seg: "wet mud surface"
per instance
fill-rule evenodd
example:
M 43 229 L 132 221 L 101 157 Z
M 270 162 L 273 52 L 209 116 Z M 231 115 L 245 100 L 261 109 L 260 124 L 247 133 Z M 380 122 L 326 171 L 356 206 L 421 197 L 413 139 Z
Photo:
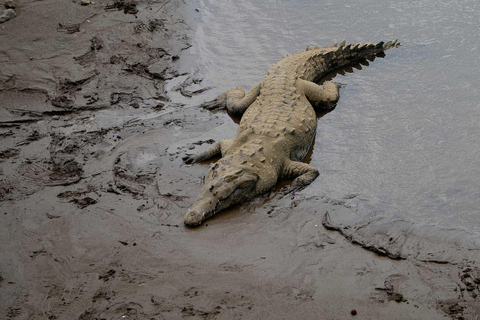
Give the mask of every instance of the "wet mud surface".
M 101 1 L 85 6 L 78 3 L 47 0 L 18 2 L 15 18 L 3 24 L 0 32 L 7 50 L 0 50 L 0 166 L 0 319 L 21 319 L 349 319 L 354 308 L 359 319 L 478 319 L 480 286 L 480 238 L 467 232 L 415 226 L 409 222 L 382 215 L 356 216 L 356 194 L 339 200 L 321 197 L 306 190 L 294 196 L 279 198 L 275 191 L 226 211 L 194 229 L 183 227 L 183 216 L 200 189 L 208 164 L 186 165 L 181 160 L 186 154 L 202 151 L 215 142 L 234 135 L 236 124 L 223 112 L 212 113 L 172 98 L 166 88 L 167 79 L 181 79 L 170 90 L 188 99 L 210 89 L 195 72 L 185 74 L 181 69 L 183 51 L 191 46 L 191 28 L 184 20 L 198 12 L 188 5 L 167 1 Z

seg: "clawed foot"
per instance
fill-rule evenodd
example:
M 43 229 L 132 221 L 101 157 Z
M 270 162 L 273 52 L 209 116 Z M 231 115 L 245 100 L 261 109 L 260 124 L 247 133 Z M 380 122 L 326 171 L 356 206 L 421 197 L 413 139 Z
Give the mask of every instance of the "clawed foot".
M 335 81 L 328 81 L 334 84 L 338 89 L 346 87 L 348 85 L 345 83 L 343 83 Z
M 282 198 L 283 198 L 291 194 L 293 196 L 295 196 L 296 192 L 299 191 L 303 190 L 305 187 L 305 186 L 299 184 L 293 183 L 290 185 L 289 185 L 282 187 L 278 193 L 279 197 Z
M 186 164 L 193 164 L 198 162 L 198 159 L 196 155 L 187 154 L 186 156 L 182 158 L 183 162 Z
M 226 108 L 226 105 L 225 100 L 222 96 L 222 98 L 219 97 L 211 101 L 203 103 L 201 106 L 203 108 L 207 110 L 214 111 L 218 110 L 222 110 Z

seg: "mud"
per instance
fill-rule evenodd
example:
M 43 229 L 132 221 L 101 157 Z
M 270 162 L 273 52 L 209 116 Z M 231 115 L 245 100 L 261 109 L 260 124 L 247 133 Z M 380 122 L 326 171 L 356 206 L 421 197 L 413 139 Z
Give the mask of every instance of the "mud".
M 203 150 L 216 141 L 233 136 L 237 125 L 223 112 L 211 113 L 185 101 L 208 90 L 197 71 L 184 74 L 182 52 L 191 46 L 191 25 L 184 22 L 200 14 L 194 6 L 167 1 L 102 1 L 86 6 L 79 3 L 46 0 L 17 2 L 17 17 L 4 23 L 0 32 L 5 50 L 0 50 L 0 166 L 0 318 L 11 319 L 301 319 L 348 319 L 355 308 L 359 319 L 443 319 L 476 319 L 480 314 L 478 303 L 480 276 L 478 253 L 480 246 L 478 237 L 458 230 L 443 230 L 376 215 L 356 219 L 353 195 L 342 199 L 330 199 L 309 194 L 308 189 L 292 197 L 278 198 L 276 191 L 235 207 L 211 219 L 198 229 L 183 227 L 183 215 L 194 199 L 201 186 L 208 163 L 188 166 L 181 161 L 185 155 Z M 167 93 L 166 80 L 179 78 Z M 185 100 L 170 98 L 178 92 Z

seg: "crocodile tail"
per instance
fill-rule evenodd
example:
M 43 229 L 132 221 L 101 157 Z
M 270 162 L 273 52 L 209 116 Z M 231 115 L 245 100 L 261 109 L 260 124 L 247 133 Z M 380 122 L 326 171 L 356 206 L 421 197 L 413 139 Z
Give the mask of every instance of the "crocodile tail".
M 333 55 L 332 54 L 331 59 L 333 63 L 346 63 L 357 60 L 363 59 L 375 55 L 391 48 L 400 46 L 398 39 L 393 41 L 389 41 L 385 43 L 381 42 L 375 44 L 371 43 L 364 43 L 366 44 L 359 43 L 355 45 L 351 44 L 349 45 L 345 45 L 345 41 L 338 46 L 331 46 Z
M 397 39 L 396 41 L 380 42 L 375 44 L 371 43 L 361 44 L 363 43 L 345 45 L 345 40 L 339 44 L 335 44 L 329 47 L 325 47 L 317 49 L 311 49 L 308 51 L 309 55 L 308 59 L 303 65 L 303 70 L 300 72 L 305 80 L 313 81 L 329 72 L 341 67 L 349 64 L 357 60 L 361 60 L 378 54 L 392 48 L 401 46 Z

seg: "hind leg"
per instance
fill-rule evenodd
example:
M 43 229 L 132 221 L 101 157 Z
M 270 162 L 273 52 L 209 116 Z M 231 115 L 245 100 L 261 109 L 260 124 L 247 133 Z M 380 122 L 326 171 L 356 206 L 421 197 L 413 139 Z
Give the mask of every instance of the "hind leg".
M 325 110 L 331 109 L 335 106 L 339 99 L 339 86 L 329 81 L 325 83 L 323 87 L 309 81 L 301 80 L 299 82 L 299 89 L 305 94 L 307 98 L 312 104 L 316 109 Z

